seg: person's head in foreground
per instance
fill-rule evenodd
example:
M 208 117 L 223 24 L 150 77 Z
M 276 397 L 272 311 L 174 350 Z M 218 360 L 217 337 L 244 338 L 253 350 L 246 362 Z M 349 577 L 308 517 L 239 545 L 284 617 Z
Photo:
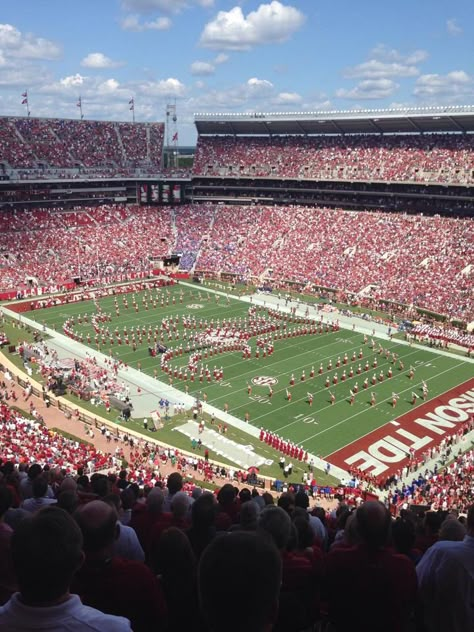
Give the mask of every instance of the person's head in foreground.
M 279 553 L 274 545 L 257 534 L 237 531 L 215 538 L 205 550 L 200 561 L 198 573 L 198 581 L 201 610 L 211 632 L 219 632 L 223 630 L 227 632 L 266 632 L 272 629 L 278 614 L 278 604 L 281 581 L 281 559 Z M 258 590 L 259 598 L 253 601 L 251 608 L 228 608 L 233 603 L 244 603 L 254 589 Z

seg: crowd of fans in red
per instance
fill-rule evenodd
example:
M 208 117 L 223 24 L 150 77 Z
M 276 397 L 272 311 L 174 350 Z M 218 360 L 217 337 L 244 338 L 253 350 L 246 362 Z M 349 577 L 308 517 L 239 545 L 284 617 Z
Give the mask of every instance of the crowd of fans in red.
M 27 279 L 33 279 L 34 283 L 42 287 L 62 284 L 76 277 L 83 279 L 120 280 L 153 269 L 152 259 L 168 254 L 172 239 L 170 212 L 157 212 L 155 208 L 113 205 L 98 208 L 90 207 L 69 211 L 40 209 L 0 215 L 0 233 L 1 289 L 21 289 L 28 286 Z
M 383 505 L 355 492 L 353 505 L 342 498 L 332 511 L 311 504 L 303 488 L 281 494 L 277 501 L 270 493 L 225 484 L 214 494 L 185 482 L 180 471 L 139 485 L 125 470 L 92 474 L 86 464 L 108 465 L 107 458 L 91 448 L 51 433 L 36 423 L 15 416 L 3 403 L 0 411 L 2 439 L 0 457 L 0 625 L 8 625 L 13 616 L 17 625 L 40 604 L 42 619 L 56 615 L 59 606 L 77 597 L 47 598 L 67 557 L 65 549 L 69 552 L 77 532 L 82 561 L 69 571 L 67 588 L 95 613 L 101 622 L 89 628 L 79 619 L 94 615 L 90 610 L 75 611 L 75 627 L 68 627 L 71 614 L 65 605 L 60 630 L 93 629 L 148 631 L 191 629 L 206 632 L 251 630 L 261 632 L 268 630 L 300 632 L 322 628 L 339 632 L 351 626 L 373 632 L 384 630 L 431 632 L 441 629 L 430 625 L 435 611 L 449 631 L 460 632 L 473 621 L 465 595 L 469 593 L 470 543 L 474 534 L 474 507 L 469 508 L 467 517 L 460 517 L 454 504 L 446 511 L 432 511 L 422 514 L 404 508 L 395 520 Z M 455 578 L 465 582 L 444 610 L 433 592 L 433 582 L 440 582 L 441 569 L 431 570 L 433 556 L 445 554 L 446 547 L 464 555 Z M 458 458 L 455 464 L 424 482 L 451 490 L 457 481 L 472 475 L 473 465 L 471 454 Z M 259 607 L 238 609 L 231 624 L 224 622 L 229 605 L 224 596 L 245 597 L 250 589 L 257 592 Z M 42 562 L 42 583 L 35 574 L 38 557 Z M 275 582 L 275 603 L 265 594 Z M 370 623 L 363 608 L 370 597 Z M 61 549 L 61 564 L 50 547 Z
M 197 270 L 234 273 L 246 279 L 257 277 L 277 281 L 285 279 L 345 290 L 354 293 L 423 307 L 455 317 L 472 320 L 474 312 L 473 268 L 474 221 L 462 221 L 448 218 L 412 216 L 400 214 L 370 213 L 301 207 L 231 207 L 219 206 L 208 239 L 203 242 L 196 266 Z
M 0 159 L 6 169 L 28 169 L 42 166 L 46 168 L 68 168 L 83 167 L 87 168 L 148 167 L 160 168 L 163 149 L 164 123 L 118 123 L 103 121 L 56 119 L 0 117 Z
M 111 205 L 107 206 L 77 208 L 71 211 L 42 209 L 1 213 L 0 218 L 0 259 L 2 272 L 1 289 L 16 289 L 24 286 L 28 278 L 34 278 L 41 285 L 60 284 L 75 277 L 83 279 L 120 279 L 128 273 L 148 271 L 154 267 L 150 260 L 177 252 L 183 254 L 183 268 L 213 273 L 230 273 L 246 280 L 278 282 L 287 280 L 333 288 L 375 299 L 384 299 L 424 308 L 468 321 L 474 318 L 473 256 L 474 222 L 470 220 L 319 208 L 277 206 L 273 207 L 186 205 L 175 209 L 132 206 Z
M 473 182 L 472 155 L 474 147 L 474 137 L 470 135 L 427 135 L 414 134 L 385 136 L 375 135 L 360 135 L 304 137 L 300 136 L 245 137 L 223 136 L 199 136 L 193 168 L 194 175 L 264 177 L 314 179 L 428 182 L 469 184 Z

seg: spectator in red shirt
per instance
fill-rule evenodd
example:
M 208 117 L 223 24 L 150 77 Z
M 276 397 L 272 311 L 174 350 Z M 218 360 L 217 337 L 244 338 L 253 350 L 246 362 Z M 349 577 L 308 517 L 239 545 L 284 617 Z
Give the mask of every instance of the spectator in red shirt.
M 216 525 L 218 530 L 226 530 L 233 524 L 238 522 L 238 516 L 240 508 L 240 502 L 237 498 L 237 493 L 235 488 L 229 483 L 226 483 L 219 491 L 217 496 L 218 506 L 218 511 L 216 519 Z
M 159 578 L 164 591 L 169 613 L 169 630 L 201 630 L 201 624 L 199 617 L 199 610 L 197 590 L 197 566 L 196 559 L 189 541 L 183 531 L 175 527 L 171 527 L 162 532 L 158 545 L 153 547 L 150 558 L 150 565 L 153 571 Z
M 265 632 L 272 629 L 277 617 L 281 575 L 281 559 L 273 543 L 255 534 L 246 532 L 234 532 L 217 538 L 209 545 L 203 554 L 198 571 L 198 582 L 201 610 L 207 622 L 209 632 L 243 632 Z M 258 598 L 252 600 L 251 606 L 248 601 L 249 593 L 254 587 L 258 587 Z M 238 607 L 232 608 L 232 602 Z
M 164 493 L 160 488 L 156 487 L 149 492 L 145 504 L 136 504 L 132 512 L 132 517 L 129 525 L 135 530 L 146 556 L 150 548 L 152 533 L 154 526 L 159 524 L 165 528 L 170 525 L 171 513 L 163 511 L 164 499 Z
M 113 557 L 113 546 L 118 534 L 116 513 L 109 505 L 102 501 L 93 501 L 81 507 L 74 515 L 83 535 L 84 543 L 85 562 L 73 579 L 72 589 L 80 595 L 84 603 L 107 613 L 123 616 L 129 619 L 134 632 L 157 632 L 166 628 L 166 605 L 161 587 L 154 575 L 144 563 Z
M 0 604 L 4 604 L 16 589 L 16 580 L 11 557 L 11 538 L 14 530 L 3 520 L 6 513 L 11 506 L 13 497 L 11 490 L 5 485 L 0 485 L 0 559 L 2 562 L 0 566 Z
M 278 619 L 275 629 L 287 632 L 306 629 L 314 625 L 318 617 L 317 606 L 319 599 L 318 578 L 313 565 L 309 558 L 303 555 L 299 555 L 290 550 L 290 538 L 296 545 L 297 533 L 288 514 L 280 507 L 268 506 L 260 513 L 258 532 L 271 540 L 279 550 L 282 562 L 282 581 Z
M 346 549 L 335 548 L 327 555 L 325 588 L 327 592 L 329 618 L 336 632 L 352 629 L 362 629 L 368 632 L 402 632 L 410 620 L 414 610 L 417 593 L 417 583 L 414 563 L 405 556 L 395 553 L 387 546 L 391 527 L 391 515 L 383 504 L 377 501 L 369 501 L 359 507 L 356 513 L 357 529 L 360 542 L 351 548 Z
M 152 528 L 150 538 L 150 551 L 158 547 L 163 533 L 168 527 L 174 527 L 184 531 L 190 526 L 188 515 L 190 506 L 190 497 L 184 492 L 179 492 L 174 495 L 171 504 L 171 511 L 170 518 L 158 521 Z
M 215 523 L 217 507 L 214 495 L 210 493 L 204 493 L 195 500 L 192 506 L 191 513 L 191 528 L 187 531 L 187 535 L 191 544 L 194 554 L 198 560 L 207 546 L 216 536 L 216 528 Z

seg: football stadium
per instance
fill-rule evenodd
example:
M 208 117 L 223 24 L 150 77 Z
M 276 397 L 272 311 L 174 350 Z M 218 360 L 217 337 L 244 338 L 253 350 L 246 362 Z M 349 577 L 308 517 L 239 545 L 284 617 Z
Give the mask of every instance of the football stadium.
M 169 106 L 164 121 L 135 122 L 135 100 L 130 100 L 133 122 L 83 117 L 81 96 L 79 119 L 32 115 L 25 91 L 26 116 L 0 115 L 0 629 L 33 630 L 39 621 L 56 630 L 154 630 L 339 632 L 348 628 L 416 632 L 472 630 L 474 487 L 474 106 L 455 105 L 282 112 L 199 112 L 192 117 L 197 141 L 181 165 L 177 147 L 176 106 Z

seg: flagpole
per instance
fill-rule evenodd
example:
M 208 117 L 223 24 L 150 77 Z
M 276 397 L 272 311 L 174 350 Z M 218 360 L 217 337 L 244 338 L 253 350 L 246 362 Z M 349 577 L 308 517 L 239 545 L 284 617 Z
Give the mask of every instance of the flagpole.
M 77 103 L 77 107 L 79 107 L 80 111 L 80 120 L 83 120 L 82 100 L 82 98 L 80 95 Z
M 29 105 L 28 94 L 28 90 L 24 90 L 26 91 L 21 95 L 22 97 L 22 101 L 21 103 L 26 106 L 27 117 L 30 117 L 31 111 L 30 113 Z
M 134 97 L 132 97 L 129 101 L 129 109 L 132 113 L 132 122 L 135 123 L 135 104 Z

